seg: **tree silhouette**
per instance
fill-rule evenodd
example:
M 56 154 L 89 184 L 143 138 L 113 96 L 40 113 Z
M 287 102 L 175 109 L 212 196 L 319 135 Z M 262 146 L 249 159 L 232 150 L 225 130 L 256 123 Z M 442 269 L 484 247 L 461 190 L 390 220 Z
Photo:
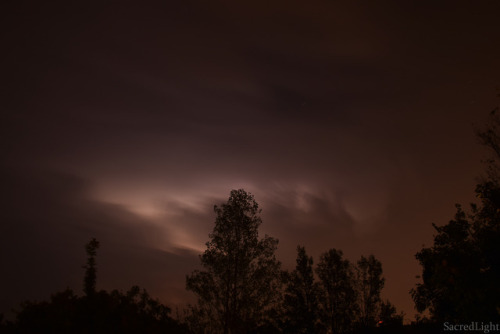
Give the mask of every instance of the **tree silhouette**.
M 215 227 L 209 236 L 211 240 L 206 243 L 207 249 L 200 257 L 204 271 L 195 270 L 186 280 L 186 287 L 198 295 L 198 305 L 194 307 L 190 315 L 197 319 L 191 321 L 192 326 L 196 324 L 205 327 L 204 331 L 230 333 L 248 333 L 256 330 L 270 319 L 268 315 L 276 304 L 280 287 L 280 264 L 275 257 L 278 240 L 267 236 L 262 239 L 258 239 L 258 229 L 261 224 L 260 211 L 258 205 L 251 194 L 241 189 L 231 191 L 228 201 L 220 206 L 213 206 L 216 216 Z
M 500 307 L 500 291 L 498 285 L 500 280 L 498 258 L 499 247 L 498 212 L 488 218 L 482 216 L 486 211 L 490 211 L 483 198 L 483 205 L 482 209 L 472 206 L 472 213 L 467 215 L 458 204 L 455 219 L 444 226 L 439 227 L 433 224 L 437 234 L 434 239 L 434 245 L 429 248 L 424 248 L 415 255 L 423 268 L 422 280 L 412 292 L 416 307 L 419 312 L 429 310 L 434 320 L 439 321 L 475 321 L 482 320 L 489 321 L 500 318 L 497 308 Z
M 420 313 L 428 309 L 434 321 L 491 321 L 500 319 L 500 241 L 500 184 L 498 160 L 500 156 L 500 120 L 495 109 L 491 114 L 490 122 L 486 129 L 476 131 L 480 141 L 494 153 L 493 158 L 487 161 L 487 175 L 476 187 L 475 192 L 480 204 L 471 204 L 470 212 L 466 213 L 459 204 L 454 219 L 444 226 L 433 225 L 437 233 L 432 247 L 424 248 L 415 255 L 423 268 L 422 280 L 411 292 L 416 308 Z
M 358 313 L 356 284 L 352 267 L 350 263 L 347 259 L 343 260 L 343 253 L 341 250 L 331 249 L 327 252 L 322 254 L 316 269 L 323 292 L 320 299 L 322 315 L 322 320 L 329 331 L 333 333 L 345 333 L 351 331 L 355 324 L 355 320 Z
M 313 263 L 313 258 L 307 256 L 306 251 L 304 247 L 297 246 L 297 252 L 296 267 L 291 273 L 287 272 L 283 273 L 284 279 L 286 286 L 284 296 L 284 311 L 285 323 L 283 327 L 283 332 L 288 333 L 318 333 L 318 325 L 319 307 L 318 302 L 319 288 L 318 284 L 314 282 Z
M 378 322 L 379 327 L 393 327 L 400 328 L 403 324 L 403 320 L 404 316 L 403 312 L 398 314 L 395 306 L 387 300 L 388 301 L 382 301 L 380 305 L 379 324 Z
M 381 300 L 380 295 L 381 291 L 384 286 L 385 280 L 382 276 L 382 263 L 372 255 L 367 258 L 363 256 L 358 260 L 356 270 L 359 299 L 359 312 L 360 310 L 359 322 L 362 327 L 372 327 L 376 325 L 380 311 L 380 306 Z
M 151 298 L 145 290 L 135 286 L 125 293 L 115 290 L 109 292 L 102 290 L 96 292 L 96 251 L 100 243 L 93 238 L 86 246 L 88 256 L 84 281 L 84 288 L 85 296 L 79 297 L 69 289 L 53 294 L 49 301 L 35 302 L 24 302 L 17 313 L 15 322 L 3 326 L 0 322 L 0 330 L 4 333 L 48 333 L 52 334 L 65 333 L 85 334 L 114 333 L 134 334 L 145 333 L 153 334 L 160 333 L 187 333 L 187 328 L 174 320 L 170 316 L 170 308 L 162 304 L 158 300 Z
M 91 296 L 95 294 L 96 288 L 96 261 L 95 256 L 96 258 L 97 250 L 100 245 L 98 241 L 94 238 L 87 243 L 85 247 L 88 258 L 87 259 L 87 264 L 82 268 L 86 269 L 85 273 L 84 282 L 84 292 L 87 296 Z

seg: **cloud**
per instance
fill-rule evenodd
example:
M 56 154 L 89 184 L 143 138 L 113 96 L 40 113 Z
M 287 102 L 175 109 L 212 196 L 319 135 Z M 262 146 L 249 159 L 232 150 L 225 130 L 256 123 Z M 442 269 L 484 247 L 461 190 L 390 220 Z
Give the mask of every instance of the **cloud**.
M 298 244 L 303 245 L 314 254 L 325 251 L 333 247 L 342 249 L 345 244 L 345 240 L 352 240 L 354 236 L 355 220 L 346 210 L 341 193 L 332 198 L 323 194 L 302 191 L 298 189 L 279 189 L 264 195 L 262 201 L 263 212 L 262 214 L 263 220 L 262 233 L 267 233 L 280 240 L 279 255 L 284 264 L 288 266 L 295 261 L 295 249 Z

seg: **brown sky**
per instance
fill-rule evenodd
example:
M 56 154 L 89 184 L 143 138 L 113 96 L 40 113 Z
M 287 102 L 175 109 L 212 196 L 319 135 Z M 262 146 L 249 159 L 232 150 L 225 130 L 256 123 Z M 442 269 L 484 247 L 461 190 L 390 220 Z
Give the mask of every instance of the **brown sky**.
M 496 98 L 500 84 L 499 2 L 495 1 L 469 2 L 331 1 L 242 1 L 209 1 L 77 4 L 45 4 L 19 1 L 2 7 L 2 171 L 1 250 L 0 313 L 26 299 L 43 299 L 67 286 L 80 291 L 85 257 L 83 246 L 93 235 L 100 240 L 98 286 L 125 289 L 137 283 L 172 306 L 192 300 L 192 295 L 184 291 L 185 275 L 195 269 L 214 222 L 213 205 L 226 200 L 231 189 L 243 188 L 253 193 L 263 209 L 262 231 L 280 239 L 278 255 L 285 268 L 293 267 L 296 244 L 304 245 L 317 262 L 320 253 L 332 248 L 342 249 L 351 261 L 372 253 L 382 261 L 387 285 L 382 293 L 412 320 L 414 312 L 409 292 L 421 270 L 413 256 L 425 244 L 430 245 L 433 233 L 431 223 L 444 224 L 454 216 L 454 203 L 469 203 L 486 154 L 473 135 L 474 124 L 482 124 L 498 102 Z

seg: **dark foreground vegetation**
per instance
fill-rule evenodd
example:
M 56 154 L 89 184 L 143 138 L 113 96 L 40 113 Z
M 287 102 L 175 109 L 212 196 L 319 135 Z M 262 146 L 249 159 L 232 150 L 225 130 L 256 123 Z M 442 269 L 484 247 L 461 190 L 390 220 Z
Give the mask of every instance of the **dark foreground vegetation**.
M 84 296 L 78 296 L 70 289 L 53 294 L 49 302 L 24 302 L 17 314 L 15 322 L 3 322 L 0 328 L 0 333 L 124 333 L 187 333 L 186 326 L 180 324 L 170 317 L 171 310 L 157 300 L 151 298 L 145 290 L 135 286 L 125 293 L 115 290 L 109 292 L 102 290 L 96 292 L 96 252 L 99 246 L 99 242 L 93 238 L 86 246 L 88 258 L 85 266 L 84 289 Z
M 486 128 L 477 130 L 477 135 L 481 143 L 490 149 L 494 155 L 487 162 L 487 171 L 475 188 L 475 192 L 478 203 L 471 204 L 468 213 L 458 204 L 454 219 L 444 226 L 433 225 L 437 233 L 434 238 L 434 245 L 428 248 L 424 248 L 415 255 L 423 268 L 422 280 L 411 293 L 415 302 L 416 309 L 420 312 L 428 311 L 431 315 L 430 320 L 438 323 L 449 322 L 457 323 L 488 322 L 500 323 L 500 164 L 500 119 L 497 108 L 490 114 L 490 122 Z
M 24 302 L 14 322 L 0 320 L 0 332 L 5 333 L 222 333 L 226 334 L 253 333 L 432 333 L 443 332 L 445 324 L 465 324 L 473 322 L 500 323 L 500 168 L 497 161 L 500 157 L 500 118 L 493 111 L 488 128 L 477 132 L 481 142 L 493 151 L 495 157 L 488 161 L 487 175 L 479 182 L 475 191 L 479 203 L 471 205 L 469 212 L 464 211 L 459 205 L 454 219 L 444 226 L 434 226 L 437 233 L 432 247 L 424 248 L 415 255 L 423 268 L 421 280 L 411 292 L 417 310 L 426 316 L 420 316 L 410 325 L 403 325 L 403 317 L 390 302 L 381 299 L 380 294 L 385 282 L 381 262 L 372 255 L 362 257 L 354 263 L 344 258 L 341 250 L 333 248 L 322 253 L 316 266 L 304 247 L 297 246 L 296 268 L 291 271 L 284 271 L 275 256 L 278 240 L 268 236 L 259 239 L 258 229 L 261 223 L 259 206 L 252 195 L 241 189 L 232 191 L 227 202 L 214 208 L 216 219 L 206 250 L 200 257 L 203 270 L 197 270 L 186 277 L 186 288 L 198 295 L 197 303 L 185 310 L 182 322 L 171 317 L 169 308 L 151 297 L 138 287 L 133 287 L 127 292 L 111 291 L 96 291 L 96 255 L 99 244 L 94 238 L 86 246 L 88 258 L 85 268 L 83 296 L 77 296 L 71 289 L 54 294 L 48 302 Z
M 201 260 L 204 270 L 193 272 L 187 279 L 187 288 L 198 295 L 198 304 L 189 308 L 187 320 L 190 330 L 194 333 L 343 333 L 364 330 L 370 328 L 402 325 L 403 315 L 397 314 L 394 305 L 380 299 L 380 293 L 384 285 L 381 263 L 374 256 L 362 257 L 354 264 L 343 257 L 342 251 L 333 248 L 322 254 L 317 266 L 313 268 L 313 258 L 308 256 L 304 247 L 297 246 L 296 268 L 290 272 L 281 270 L 280 263 L 275 256 L 278 240 L 267 236 L 259 240 L 258 228 L 261 223 L 258 205 L 252 195 L 242 190 L 233 190 L 228 201 L 220 207 L 214 207 L 217 217 L 214 229 Z

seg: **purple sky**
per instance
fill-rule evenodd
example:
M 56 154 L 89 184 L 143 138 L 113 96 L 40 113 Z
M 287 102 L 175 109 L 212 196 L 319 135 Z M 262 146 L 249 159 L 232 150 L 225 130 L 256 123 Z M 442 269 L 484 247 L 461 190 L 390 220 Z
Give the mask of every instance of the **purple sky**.
M 317 262 L 319 254 L 331 248 L 341 249 L 351 261 L 372 253 L 382 261 L 386 283 L 383 294 L 412 320 L 414 312 L 409 292 L 421 271 L 413 255 L 432 240 L 432 223 L 443 224 L 453 217 L 455 202 L 466 204 L 474 200 L 474 187 L 483 169 L 480 161 L 488 156 L 474 136 L 474 124 L 481 125 L 498 102 L 497 95 L 500 84 L 499 3 L 369 1 L 342 3 L 331 1 L 242 1 L 211 1 L 149 2 L 145 4 L 55 4 L 16 2 L 2 8 L 2 113 L 0 127 L 2 138 L 0 256 L 1 276 L 0 313 L 27 299 L 47 299 L 50 293 L 69 287 L 81 291 L 85 258 L 83 245 L 94 235 L 102 244 L 98 254 L 98 287 L 125 289 L 137 283 L 172 307 L 194 300 L 192 294 L 184 291 L 185 276 L 195 269 L 214 222 L 213 205 L 226 201 L 231 189 L 243 188 L 253 193 L 264 211 L 261 232 L 280 239 L 278 255 L 285 268 L 293 268 L 297 244 L 304 245 Z

